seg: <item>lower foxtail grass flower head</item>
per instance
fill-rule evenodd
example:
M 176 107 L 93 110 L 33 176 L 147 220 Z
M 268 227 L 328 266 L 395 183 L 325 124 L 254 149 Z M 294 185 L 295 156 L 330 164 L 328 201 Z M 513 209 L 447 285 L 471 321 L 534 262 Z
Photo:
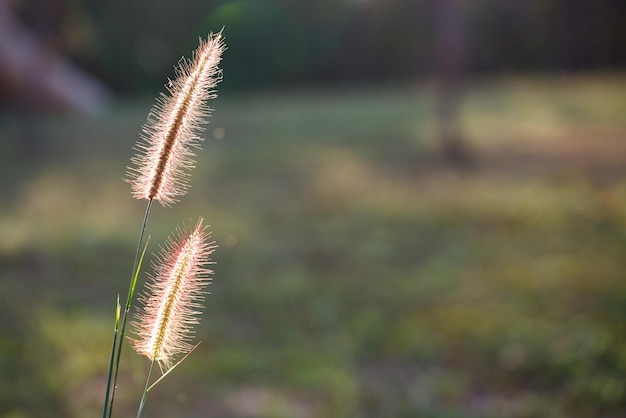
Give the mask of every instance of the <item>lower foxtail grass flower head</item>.
M 207 106 L 207 101 L 216 97 L 215 87 L 221 79 L 221 70 L 217 68 L 225 47 L 221 33 L 214 35 L 210 34 L 206 41 L 201 41 L 191 60 L 181 59 L 175 80 L 169 80 L 167 87 L 169 95 L 162 94 L 156 105 L 152 109 L 144 126 L 142 135 L 135 148 L 139 152 L 130 160 L 133 166 L 128 168 L 127 181 L 131 184 L 133 197 L 140 199 L 158 200 L 163 206 L 168 206 L 178 201 L 178 197 L 184 195 L 188 188 L 189 170 L 194 167 L 194 154 L 192 148 L 199 148 L 199 144 L 203 139 L 203 127 L 212 110 Z
M 201 218 L 194 228 L 187 232 L 179 228 L 175 236 L 170 236 L 161 250 L 158 260 L 154 265 L 154 275 L 146 286 L 148 291 L 140 298 L 143 307 L 136 315 L 136 319 L 133 323 L 138 338 L 132 340 L 135 351 L 160 365 L 161 371 L 165 372 L 171 368 L 176 358 L 189 352 L 194 347 L 190 342 L 193 337 L 192 326 L 198 323 L 205 294 L 205 288 L 210 282 L 211 271 L 206 267 L 210 262 L 209 257 L 216 247 L 215 242 L 208 242 L 210 235 Z

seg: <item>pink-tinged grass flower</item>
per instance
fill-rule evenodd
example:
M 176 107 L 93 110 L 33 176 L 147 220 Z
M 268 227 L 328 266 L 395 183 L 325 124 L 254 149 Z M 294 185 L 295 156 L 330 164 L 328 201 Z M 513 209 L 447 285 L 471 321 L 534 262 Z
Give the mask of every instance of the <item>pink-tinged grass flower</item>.
M 205 266 L 210 263 L 209 256 L 216 247 L 213 242 L 207 242 L 210 237 L 210 233 L 200 220 L 188 234 L 179 228 L 175 236 L 170 236 L 161 250 L 158 261 L 154 264 L 155 274 L 146 286 L 148 291 L 140 298 L 143 308 L 136 315 L 136 321 L 132 321 L 139 338 L 132 340 L 134 348 L 138 353 L 147 357 L 153 362 L 157 362 L 164 373 L 171 368 L 176 357 L 189 352 L 194 347 L 190 343 L 193 336 L 192 326 L 200 321 L 198 317 L 206 293 L 204 289 L 210 282 L 209 275 L 213 273 Z
M 167 84 L 169 95 L 162 94 L 156 105 L 152 109 L 144 126 L 142 135 L 135 148 L 139 154 L 130 159 L 133 166 L 128 168 L 127 181 L 131 184 L 133 197 L 140 199 L 158 200 L 163 206 L 168 206 L 178 201 L 178 197 L 184 195 L 188 188 L 189 170 L 195 166 L 193 148 L 198 148 L 203 138 L 204 125 L 211 111 L 207 104 L 208 100 L 216 97 L 215 87 L 221 79 L 221 71 L 217 68 L 225 48 L 221 32 L 215 35 L 210 34 L 206 41 L 201 41 L 191 60 L 181 59 L 175 80 Z

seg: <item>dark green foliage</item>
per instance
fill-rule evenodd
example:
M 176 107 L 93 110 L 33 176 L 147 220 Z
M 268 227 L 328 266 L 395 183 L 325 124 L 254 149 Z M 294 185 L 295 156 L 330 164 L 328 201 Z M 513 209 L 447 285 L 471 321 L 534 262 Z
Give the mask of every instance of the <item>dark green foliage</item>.
M 146 91 L 151 95 L 162 87 L 164 76 L 173 77 L 172 65 L 182 56 L 186 56 L 197 43 L 197 37 L 223 29 L 229 49 L 225 55 L 223 92 L 231 89 L 281 87 L 310 83 L 363 82 L 406 79 L 425 74 L 432 74 L 437 68 L 438 53 L 437 48 L 437 0 L 345 0 L 184 0 L 173 2 L 169 0 L 114 0 L 108 1 L 87 0 L 80 2 L 66 2 L 59 37 L 65 41 L 64 47 L 73 57 L 120 91 Z M 475 0 L 461 3 L 465 32 L 463 36 L 465 68 L 470 71 L 495 73 L 525 70 L 580 70 L 622 68 L 625 64 L 626 34 L 622 23 L 626 17 L 626 3 L 612 0 L 516 0 Z M 40 10 L 40 4 L 33 0 L 20 2 L 22 9 Z

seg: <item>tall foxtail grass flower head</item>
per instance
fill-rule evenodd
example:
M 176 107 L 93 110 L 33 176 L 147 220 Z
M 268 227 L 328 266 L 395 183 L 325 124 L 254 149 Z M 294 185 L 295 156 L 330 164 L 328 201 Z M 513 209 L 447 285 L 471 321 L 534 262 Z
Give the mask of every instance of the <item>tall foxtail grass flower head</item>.
M 138 338 L 132 340 L 135 351 L 158 363 L 162 371 L 168 371 L 177 356 L 188 353 L 193 347 L 190 343 L 193 336 L 192 325 L 199 323 L 198 317 L 206 293 L 203 289 L 210 283 L 209 275 L 213 273 L 205 266 L 210 263 L 209 257 L 216 247 L 213 242 L 208 242 L 210 235 L 201 218 L 190 232 L 185 232 L 184 228 L 178 228 L 176 234 L 168 238 L 159 255 L 158 261 L 154 265 L 154 274 L 146 286 L 148 291 L 140 298 L 143 306 L 133 322 Z
M 131 184 L 133 197 L 140 199 L 158 200 L 163 206 L 168 206 L 178 201 L 178 197 L 184 195 L 188 188 L 189 170 L 194 167 L 194 153 L 192 148 L 198 148 L 203 138 L 203 126 L 211 112 L 206 102 L 216 97 L 215 87 L 221 79 L 221 70 L 217 69 L 225 47 L 221 33 L 210 34 L 205 42 L 201 38 L 199 45 L 191 60 L 182 58 L 176 71 L 177 75 L 174 81 L 168 80 L 167 88 L 170 95 L 162 94 L 150 112 L 141 136 L 135 148 L 138 153 L 130 160 L 133 166 L 128 168 L 127 181 Z

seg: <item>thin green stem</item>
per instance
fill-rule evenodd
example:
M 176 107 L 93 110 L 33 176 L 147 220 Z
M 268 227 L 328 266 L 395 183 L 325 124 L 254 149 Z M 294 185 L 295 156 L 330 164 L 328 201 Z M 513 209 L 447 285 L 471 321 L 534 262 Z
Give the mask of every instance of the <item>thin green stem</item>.
M 108 382 L 107 389 L 107 394 L 109 391 L 109 387 L 111 387 L 111 396 L 110 398 L 107 417 L 111 418 L 117 383 L 121 353 L 126 327 L 128 315 L 131 306 L 141 262 L 145 253 L 146 247 L 140 257 L 144 234 L 146 227 L 152 202 L 151 198 L 147 205 L 139 237 L 135 258 L 133 265 L 133 271 L 130 282 L 126 304 L 123 316 L 119 339 L 119 343 L 117 344 L 115 356 L 115 367 L 112 387 L 110 382 Z M 108 397 L 104 400 L 108 402 Z
M 137 414 L 137 418 L 140 418 L 144 407 L 147 394 L 147 393 L 149 389 L 149 384 L 152 372 L 154 367 L 155 362 L 154 358 L 151 363 L 150 367 L 146 381 L 146 383 L 142 396 L 138 410 Z
M 116 345 L 117 344 L 118 330 L 119 324 L 120 312 L 119 293 L 117 296 L 116 309 L 116 313 L 114 329 L 114 335 L 112 344 L 110 360 L 108 372 L 107 377 L 107 385 L 105 395 L 105 400 L 103 410 L 103 418 L 106 418 L 108 410 L 109 405 L 108 401 L 110 394 L 112 374 L 114 362 Z

